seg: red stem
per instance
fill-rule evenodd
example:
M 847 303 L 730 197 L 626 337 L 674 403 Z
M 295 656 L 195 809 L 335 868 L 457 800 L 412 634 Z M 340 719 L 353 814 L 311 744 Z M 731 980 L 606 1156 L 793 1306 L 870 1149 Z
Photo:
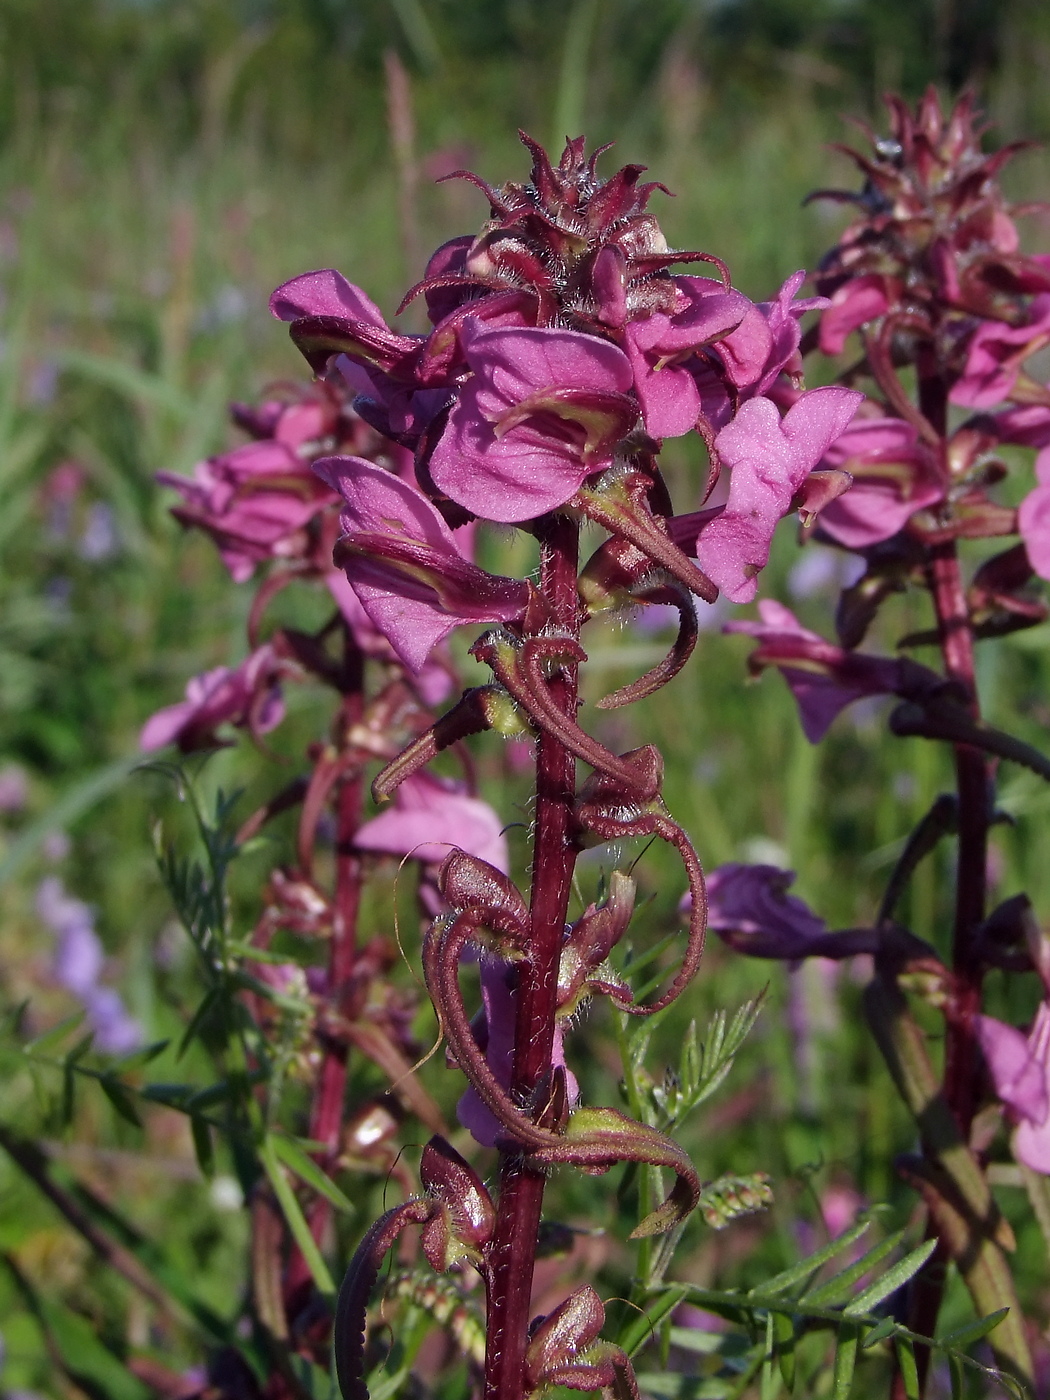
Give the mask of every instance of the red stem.
M 332 1006 L 338 1010 L 354 970 L 357 948 L 356 934 L 361 892 L 361 861 L 352 841 L 360 824 L 364 792 L 363 772 L 355 769 L 338 786 L 336 796 L 336 864 L 332 929 L 325 995 Z M 308 1130 L 309 1139 L 326 1144 L 320 1164 L 327 1168 L 340 1151 L 344 1113 L 348 1050 L 347 1044 L 327 1037 L 322 1039 L 322 1061 L 316 1082 Z M 344 735 L 360 720 L 363 709 L 363 678 L 360 654 L 348 634 L 344 673 L 345 690 L 337 726 Z M 311 1277 L 300 1250 L 293 1245 L 285 1279 L 285 1297 L 290 1302 Z M 320 1243 L 332 1219 L 333 1205 L 319 1196 L 307 1214 L 312 1236 Z
M 990 811 L 990 779 L 987 762 L 981 751 L 961 744 L 954 747 L 958 803 L 958 840 L 952 959 L 954 978 L 954 1012 L 946 1027 L 944 1092 L 964 1140 L 968 1142 L 975 1109 L 981 1059 L 972 1021 L 981 1004 L 981 966 L 975 950 L 975 932 L 985 915 L 988 826 Z M 975 683 L 974 644 L 955 541 L 932 546 L 927 574 L 935 608 L 946 675 L 964 689 L 972 717 L 979 718 L 979 702 Z M 946 1279 L 945 1255 L 940 1248 L 912 1283 L 909 1305 L 909 1326 L 921 1335 L 932 1336 L 936 1329 Z M 915 1349 L 921 1395 L 925 1388 L 930 1356 L 927 1348 Z M 896 1375 L 892 1400 L 904 1400 L 903 1377 Z M 936 1234 L 932 1221 L 927 1223 L 927 1238 Z
M 575 788 L 575 760 L 556 736 L 545 732 L 540 735 L 538 748 L 530 946 L 528 958 L 519 965 L 514 1065 L 511 1094 L 518 1102 L 530 1104 L 550 1067 L 554 1032 L 558 968 L 576 853 L 571 831 Z M 543 1170 L 528 1166 L 519 1152 L 502 1155 L 496 1229 L 489 1249 L 487 1274 L 488 1308 L 485 1400 L 523 1400 L 524 1357 L 527 1340 L 535 1257 L 545 1181 Z M 541 545 L 540 586 L 556 625 L 578 638 L 580 619 L 577 589 L 578 526 L 566 517 L 546 516 L 535 527 Z M 550 683 L 550 691 L 566 715 L 574 720 L 577 706 L 577 667 L 566 661 Z

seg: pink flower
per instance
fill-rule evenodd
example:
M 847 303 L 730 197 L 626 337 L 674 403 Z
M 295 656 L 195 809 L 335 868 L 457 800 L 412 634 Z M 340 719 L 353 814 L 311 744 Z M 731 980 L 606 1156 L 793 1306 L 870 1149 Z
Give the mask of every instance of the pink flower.
M 1035 296 L 1029 308 L 1030 319 L 1025 325 L 1014 327 L 998 321 L 982 321 L 970 341 L 964 375 L 951 389 L 950 398 L 954 403 L 975 408 L 987 408 L 1005 400 L 1013 390 L 1025 359 L 1050 342 L 1050 293 Z
M 182 524 L 202 528 L 217 541 L 222 559 L 236 582 L 246 581 L 260 562 L 273 557 L 289 557 L 302 552 L 301 530 L 336 499 L 309 470 L 309 445 L 327 436 L 333 429 L 336 414 L 332 404 L 308 400 L 279 409 L 272 424 L 272 436 L 242 446 L 198 464 L 191 479 L 160 471 L 156 479 L 180 492 L 186 502 L 172 511 Z
M 725 624 L 722 631 L 753 636 L 761 643 L 749 660 L 753 670 L 772 664 L 781 671 L 798 704 L 803 730 L 810 742 L 818 743 L 840 711 L 850 704 L 866 696 L 894 694 L 909 698 L 927 692 L 939 683 L 936 674 L 908 659 L 881 658 L 844 650 L 801 626 L 792 612 L 774 600 L 764 599 L 758 604 L 760 621 L 736 621 Z
M 366 613 L 407 667 L 419 673 L 436 644 L 460 624 L 511 620 L 520 616 L 529 600 L 529 585 L 525 582 L 491 575 L 465 559 L 451 530 L 431 503 L 414 486 L 358 457 L 329 457 L 314 464 L 318 475 L 343 496 L 344 508 L 340 518 L 345 537 L 337 544 L 337 557 Z
M 895 279 L 878 274 L 867 274 L 851 278 L 834 292 L 820 322 L 819 345 L 822 352 L 829 355 L 840 354 L 850 333 L 861 326 L 881 318 L 897 300 L 900 293 L 899 283 Z
M 798 354 L 801 337 L 800 317 L 810 310 L 819 310 L 829 305 L 826 297 L 795 299 L 795 295 L 805 280 L 805 270 L 799 270 L 787 279 L 773 299 L 749 308 L 739 327 L 721 340 L 715 350 L 725 365 L 728 378 L 744 397 L 764 395 L 783 370 L 800 375 L 802 367 Z
M 482 518 L 511 523 L 533 518 L 568 502 L 586 478 L 610 464 L 613 449 L 637 421 L 637 405 L 627 395 L 634 381 L 629 360 L 618 348 L 589 334 L 550 328 L 483 329 L 469 317 L 461 334 L 471 378 L 465 384 L 428 465 L 434 484 L 453 500 Z
M 757 590 L 757 575 L 768 560 L 773 533 L 779 520 L 790 511 L 792 500 L 810 472 L 849 423 L 863 396 L 854 391 L 829 386 L 803 393 L 782 419 L 771 399 L 759 397 L 747 401 L 716 438 L 716 449 L 722 464 L 733 469 L 728 500 L 724 510 L 701 529 L 697 542 L 698 565 L 733 602 L 751 602 Z
M 509 866 L 508 850 L 500 819 L 489 804 L 468 794 L 461 785 L 424 773 L 417 773 L 404 780 L 396 790 L 392 803 L 377 816 L 361 826 L 354 839 L 359 849 L 412 857 L 428 864 L 439 864 L 452 849 L 460 849 L 487 862 L 506 874 Z
M 1043 461 L 1044 453 L 1035 465 L 1039 483 L 1022 501 L 1018 510 L 1018 530 L 1023 542 L 1033 570 L 1041 578 L 1050 579 L 1050 461 Z
M 849 490 L 825 507 L 820 516 L 821 529 L 849 549 L 861 549 L 892 537 L 904 527 L 913 514 L 944 499 L 945 485 L 930 450 L 919 441 L 916 427 L 898 418 L 856 418 L 830 446 L 820 466 L 845 470 L 855 478 Z
M 980 1015 L 975 1018 L 976 1033 L 998 1095 L 1017 1117 L 1018 1123 L 1013 1145 L 1018 1160 L 1035 1172 L 1050 1175 L 1050 1002 L 1044 1000 L 1039 1007 L 1028 1035 L 994 1018 Z
M 145 725 L 140 736 L 140 748 L 148 753 L 175 741 L 184 752 L 220 743 L 215 732 L 219 725 L 226 723 L 248 728 L 256 735 L 267 733 L 278 725 L 284 717 L 284 706 L 278 682 L 286 668 L 268 643 L 255 651 L 236 669 L 220 667 L 192 678 L 187 684 L 185 700 L 156 712 Z
M 683 276 L 674 278 L 680 308 L 670 315 L 658 310 L 625 326 L 627 352 L 634 371 L 635 388 L 642 406 L 646 431 L 658 438 L 679 436 L 694 428 L 701 409 L 701 394 L 692 370 L 698 367 L 695 352 L 740 325 L 747 313 L 755 308 L 739 291 L 727 291 L 720 282 L 704 278 Z

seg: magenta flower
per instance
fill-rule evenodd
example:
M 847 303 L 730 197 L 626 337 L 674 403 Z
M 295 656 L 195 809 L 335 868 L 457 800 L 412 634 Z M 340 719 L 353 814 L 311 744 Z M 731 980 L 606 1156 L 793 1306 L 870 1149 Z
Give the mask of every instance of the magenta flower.
M 509 867 L 508 850 L 500 819 L 489 804 L 468 794 L 462 785 L 424 773 L 417 773 L 404 780 L 396 790 L 391 805 L 358 829 L 354 840 L 359 849 L 411 857 L 427 864 L 439 864 L 453 849 L 460 849 L 485 861 L 506 874 Z
M 250 578 L 257 564 L 273 557 L 290 557 L 304 551 L 300 532 L 317 515 L 334 502 L 334 497 L 309 470 L 309 446 L 323 440 L 332 430 L 336 415 L 331 405 L 318 400 L 296 403 L 280 409 L 272 419 L 272 436 L 242 446 L 198 464 L 191 479 L 162 471 L 156 479 L 182 493 L 185 503 L 172 511 L 182 524 L 202 528 L 216 540 L 222 558 L 236 583 Z
M 805 270 L 798 270 L 786 280 L 774 298 L 749 308 L 740 326 L 719 342 L 716 352 L 725 365 L 728 378 L 744 398 L 764 395 L 782 371 L 798 376 L 802 370 L 799 348 L 801 339 L 800 319 L 807 311 L 824 309 L 829 303 L 826 297 L 794 299 L 806 278 Z
M 757 590 L 757 575 L 767 561 L 776 523 L 790 511 L 792 500 L 811 471 L 850 422 L 863 396 L 854 391 L 829 386 L 803 393 L 782 419 L 772 400 L 760 396 L 745 402 L 731 422 L 719 432 L 714 445 L 722 463 L 733 470 L 726 508 L 700 530 L 696 550 L 699 566 L 733 602 L 751 602 Z
M 436 644 L 460 624 L 505 621 L 520 617 L 529 599 L 529 583 L 491 575 L 464 558 L 450 528 L 433 505 L 412 485 L 360 458 L 329 457 L 314 464 L 318 475 L 343 496 L 344 508 L 340 518 L 345 535 L 337 545 L 337 557 L 365 611 L 408 668 L 419 673 Z
M 819 345 L 822 352 L 828 355 L 840 355 L 849 335 L 861 326 L 879 319 L 899 300 L 901 290 L 899 282 L 893 278 L 874 273 L 852 277 L 834 292 L 821 318 L 819 333 Z
M 861 549 L 891 537 L 904 527 L 913 514 L 944 499 L 945 485 L 932 452 L 920 441 L 915 426 L 899 418 L 857 418 L 830 446 L 820 466 L 848 471 L 854 478 L 851 488 L 824 508 L 819 518 L 822 530 L 849 549 Z
M 629 322 L 625 327 L 626 347 L 634 372 L 635 388 L 641 404 L 646 430 L 656 438 L 679 436 L 694 428 L 701 409 L 701 394 L 693 371 L 699 366 L 694 352 L 733 331 L 755 308 L 741 292 L 726 289 L 716 280 L 687 276 L 673 278 L 680 308 L 671 314 L 655 311 L 646 317 Z
M 953 403 L 975 408 L 987 408 L 1003 401 L 1013 392 L 1024 361 L 1035 352 L 1050 343 L 1050 293 L 1035 296 L 1029 308 L 1030 320 L 1023 326 L 1011 326 L 1003 322 L 987 320 L 980 323 L 969 344 L 964 376 L 952 387 L 950 398 Z
M 1018 1124 L 1012 1145 L 1018 1160 L 1033 1171 L 1050 1175 L 1050 1002 L 1043 1000 L 1038 1009 L 1028 1035 L 994 1018 L 980 1015 L 975 1018 L 975 1030 L 998 1096 L 1012 1110 Z
M 322 372 L 330 356 L 338 352 L 349 354 L 361 363 L 387 371 L 400 369 L 416 355 L 422 343 L 422 337 L 399 335 L 388 327 L 381 311 L 367 295 L 335 270 L 323 269 L 303 274 L 279 286 L 270 297 L 271 314 L 283 321 L 297 323 L 295 338 L 307 359 L 318 372 Z
M 237 669 L 220 667 L 192 678 L 186 686 L 186 700 L 160 710 L 149 719 L 140 734 L 140 748 L 148 753 L 175 741 L 184 752 L 220 744 L 215 732 L 224 723 L 248 728 L 253 735 L 265 734 L 277 726 L 284 717 L 284 705 L 279 686 L 280 677 L 288 668 L 267 644 L 253 652 Z
M 1050 579 L 1050 460 L 1045 460 L 1050 454 L 1043 453 L 1037 461 L 1036 473 L 1039 484 L 1026 496 L 1019 506 L 1017 518 L 1018 528 L 1033 570 L 1041 578 Z
M 882 658 L 844 650 L 803 627 L 790 610 L 774 600 L 764 599 L 758 603 L 760 621 L 736 621 L 725 624 L 722 631 L 753 636 L 761 643 L 750 658 L 749 665 L 756 670 L 772 664 L 781 671 L 798 704 L 803 731 L 811 743 L 818 743 L 842 709 L 863 697 L 888 694 L 914 698 L 936 686 L 939 680 L 935 673 L 908 659 Z
M 461 334 L 471 378 L 466 382 L 428 465 L 434 484 L 453 500 L 484 519 L 513 523 L 533 518 L 566 503 L 589 476 L 610 464 L 614 447 L 637 422 L 638 406 L 628 395 L 634 381 L 630 363 L 623 351 L 607 342 L 579 332 L 548 328 L 483 329 L 469 317 Z

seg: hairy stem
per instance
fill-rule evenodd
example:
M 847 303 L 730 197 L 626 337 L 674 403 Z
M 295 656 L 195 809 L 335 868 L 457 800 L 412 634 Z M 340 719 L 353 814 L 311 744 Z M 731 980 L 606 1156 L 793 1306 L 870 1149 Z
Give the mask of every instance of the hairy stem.
M 519 964 L 512 1095 L 520 1103 L 533 1104 L 550 1066 L 554 1032 L 558 968 L 576 852 L 571 832 L 575 785 L 575 759 L 555 735 L 543 732 L 538 747 L 529 956 Z M 502 1155 L 497 1220 L 487 1260 L 488 1311 L 485 1400 L 521 1400 L 535 1256 L 545 1180 L 543 1172 L 514 1152 Z M 574 638 L 579 634 L 580 616 L 577 590 L 578 526 L 569 519 L 556 515 L 542 518 L 535 529 L 541 545 L 540 586 L 556 625 Z M 575 721 L 577 702 L 577 669 L 575 661 L 564 661 L 550 682 L 550 692 L 565 715 Z

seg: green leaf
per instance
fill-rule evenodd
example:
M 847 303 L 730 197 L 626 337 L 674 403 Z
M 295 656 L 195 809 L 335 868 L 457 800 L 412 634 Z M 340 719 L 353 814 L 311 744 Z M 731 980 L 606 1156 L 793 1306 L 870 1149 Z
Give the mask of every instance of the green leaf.
M 214 1172 L 215 1160 L 210 1124 L 199 1114 L 190 1114 L 190 1125 L 195 1153 L 200 1171 L 205 1178 L 211 1178 Z
M 143 1127 L 141 1119 L 136 1109 L 126 1086 L 117 1079 L 109 1075 L 102 1075 L 98 1081 L 100 1086 L 119 1116 L 132 1125 L 139 1128 Z
M 54 349 L 53 357 L 62 368 L 73 371 L 135 399 L 165 409 L 186 420 L 192 418 L 197 407 L 194 399 L 180 391 L 168 380 L 158 375 L 153 375 L 119 359 L 80 349 L 69 347 Z
M 668 1288 L 649 1304 L 644 1311 L 632 1315 L 631 1321 L 621 1333 L 619 1339 L 619 1345 L 629 1356 L 633 1356 L 655 1332 L 659 1325 L 685 1298 L 689 1290 L 684 1284 Z
M 796 1338 L 794 1321 L 790 1315 L 779 1312 L 770 1312 L 772 1322 L 776 1351 L 784 1384 L 789 1394 L 794 1388 L 796 1365 L 796 1355 L 795 1348 Z
M 86 1012 L 80 1011 L 65 1019 L 49 1030 L 26 1043 L 23 1048 L 24 1053 L 43 1057 L 50 1056 L 66 1038 L 69 1033 L 83 1022 Z
M 271 1140 L 275 1154 L 289 1169 L 337 1208 L 349 1214 L 355 1214 L 355 1208 L 352 1203 L 296 1140 L 279 1134 L 272 1134 Z
M 844 1316 L 848 1317 L 873 1311 L 879 1304 L 905 1284 L 920 1270 L 937 1247 L 938 1240 L 932 1239 L 926 1241 L 895 1264 L 880 1278 L 874 1282 L 845 1307 Z
M 799 1301 L 821 1307 L 835 1307 L 851 1296 L 857 1281 L 895 1250 L 903 1237 L 903 1230 L 887 1237 L 850 1266 L 817 1288 L 808 1290 Z
M 329 1300 L 334 1300 L 336 1291 L 335 1284 L 305 1219 L 275 1151 L 273 1134 L 266 1134 L 260 1148 L 260 1159 L 289 1228 L 300 1250 L 320 1293 Z
M 1009 1312 L 1009 1307 L 1003 1307 L 988 1316 L 965 1325 L 938 1339 L 937 1345 L 945 1349 L 953 1348 L 960 1350 L 983 1338 L 996 1327 Z
M 875 1345 L 893 1335 L 897 1329 L 897 1324 L 893 1316 L 888 1316 L 878 1323 L 863 1339 L 861 1348 L 866 1349 Z
M 767 1297 L 782 1293 L 798 1285 L 804 1284 L 824 1266 L 839 1254 L 848 1249 L 870 1229 L 872 1221 L 866 1220 L 855 1225 L 814 1254 L 776 1275 L 751 1291 L 752 1298 L 758 1294 Z
M 81 779 L 64 792 L 57 802 L 23 831 L 11 844 L 0 866 L 0 885 L 9 882 L 33 856 L 46 837 L 53 831 L 67 827 L 122 783 L 142 762 L 142 755 L 136 754 L 118 760 L 101 768 Z
M 914 1345 L 910 1337 L 899 1335 L 895 1338 L 898 1365 L 905 1391 L 905 1400 L 922 1400 Z
M 848 1400 L 851 1392 L 856 1364 L 860 1331 L 856 1326 L 843 1325 L 838 1334 L 834 1362 L 832 1394 L 833 1400 Z

